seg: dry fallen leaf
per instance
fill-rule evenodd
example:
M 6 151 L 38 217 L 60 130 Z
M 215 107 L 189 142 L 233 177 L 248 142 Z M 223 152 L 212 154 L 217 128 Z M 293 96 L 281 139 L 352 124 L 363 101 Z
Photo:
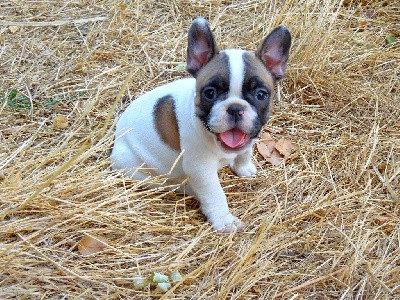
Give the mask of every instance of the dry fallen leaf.
M 384 214 L 385 215 L 379 215 L 373 216 L 373 222 L 377 225 L 381 227 L 382 231 L 386 234 L 391 234 L 395 228 L 395 223 L 396 223 L 392 217 L 388 215 Z
M 284 158 L 287 159 L 293 151 L 295 147 L 293 143 L 290 140 L 281 138 L 277 143 L 269 133 L 264 132 L 260 136 L 260 140 L 256 144 L 258 152 L 262 155 L 264 159 L 270 163 L 275 166 L 279 166 Z
M 374 223 L 378 225 L 381 225 L 386 224 L 391 221 L 391 218 L 387 216 L 382 215 L 380 216 L 374 216 Z
M 54 129 L 64 129 L 68 127 L 68 120 L 67 116 L 59 115 L 55 116 L 54 115 L 53 124 Z
M 283 155 L 285 159 L 287 159 L 293 151 L 295 147 L 293 143 L 288 139 L 280 138 L 278 141 L 275 145 L 275 149 L 279 151 L 279 153 Z
M 260 140 L 258 141 L 256 145 L 257 149 L 262 156 L 266 159 L 270 157 L 271 157 L 273 151 L 275 146 L 275 141 L 269 133 L 262 133 L 260 136 Z
M 274 166 L 279 166 L 281 163 L 283 159 L 282 155 L 275 149 L 274 149 L 271 155 L 271 157 L 265 159 L 269 162 Z
M 21 27 L 18 26 L 12 25 L 8 27 L 8 30 L 12 33 L 16 33 L 19 29 Z
M 270 134 L 271 133 L 266 132 L 262 132 L 264 133 L 261 133 L 260 138 L 260 140 L 265 142 L 266 141 L 271 141 L 275 142 L 273 138 Z
M 80 241 L 78 245 L 78 249 L 81 254 L 85 256 L 97 253 L 102 251 L 107 245 L 107 240 L 103 238 L 94 237 L 87 235 Z
M 265 143 L 261 142 L 257 142 L 256 145 L 256 147 L 258 151 L 264 158 L 265 159 L 270 158 L 273 150 L 273 147 L 271 150 Z
M 366 27 L 366 22 L 365 20 L 361 20 L 360 19 L 359 24 L 358 30 L 361 31 L 365 31 Z

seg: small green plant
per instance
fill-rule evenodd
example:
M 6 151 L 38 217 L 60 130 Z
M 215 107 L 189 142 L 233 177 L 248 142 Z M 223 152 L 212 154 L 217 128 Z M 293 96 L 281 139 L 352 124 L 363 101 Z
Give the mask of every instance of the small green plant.
M 391 45 L 396 43 L 396 37 L 390 34 L 386 36 L 385 40 L 387 45 Z
M 19 91 L 13 88 L 10 92 L 6 92 L 3 98 L 0 97 L 0 105 L 4 104 L 4 101 L 10 107 L 16 109 L 30 109 L 32 106 L 36 108 L 42 108 L 51 109 L 56 105 L 61 102 L 73 102 L 83 97 L 87 96 L 87 92 L 83 91 L 72 95 L 69 97 L 62 96 L 59 98 L 52 98 L 44 100 L 39 102 L 35 101 L 34 103 L 27 97 L 23 95 L 19 95 Z
M 18 91 L 14 89 L 7 95 L 5 101 L 6 101 L 8 106 L 13 108 L 22 109 L 28 109 L 31 107 L 31 103 L 29 98 L 24 96 L 18 96 Z M 5 99 L 1 99 L 1 103 L 3 103 Z

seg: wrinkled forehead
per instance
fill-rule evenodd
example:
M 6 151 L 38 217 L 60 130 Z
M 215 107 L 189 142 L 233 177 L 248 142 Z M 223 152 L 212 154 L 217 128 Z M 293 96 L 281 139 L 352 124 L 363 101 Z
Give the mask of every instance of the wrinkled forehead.
M 230 49 L 221 52 L 214 57 L 211 61 L 202 68 L 197 77 L 197 90 L 201 89 L 212 82 L 219 81 L 219 85 L 224 89 L 229 89 L 230 96 L 236 96 L 241 97 L 243 88 L 249 80 L 256 79 L 263 82 L 272 91 L 274 87 L 273 77 L 260 60 L 252 52 L 236 49 Z

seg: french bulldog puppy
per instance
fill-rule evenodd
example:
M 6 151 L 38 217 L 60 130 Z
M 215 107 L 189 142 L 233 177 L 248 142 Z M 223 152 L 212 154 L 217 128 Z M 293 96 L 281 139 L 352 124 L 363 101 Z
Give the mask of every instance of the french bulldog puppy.
M 231 214 L 227 202 L 227 198 L 220 184 L 217 171 L 228 164 L 237 176 L 251 176 L 257 173 L 256 167 L 251 161 L 251 155 L 254 142 L 269 117 L 275 84 L 285 73 L 291 42 L 291 34 L 285 26 L 276 27 L 264 40 L 258 50 L 254 53 L 239 49 L 219 50 L 216 44 L 212 33 L 205 19 L 199 17 L 193 21 L 188 34 L 187 71 L 194 77 L 177 80 L 150 91 L 133 101 L 119 119 L 116 129 L 116 138 L 111 157 L 112 169 L 123 169 L 128 176 L 142 181 L 150 175 L 165 175 L 171 170 L 171 166 L 177 161 L 169 176 L 189 178 L 186 190 L 198 199 L 202 211 L 215 230 L 222 232 L 242 231 L 243 225 L 237 217 Z

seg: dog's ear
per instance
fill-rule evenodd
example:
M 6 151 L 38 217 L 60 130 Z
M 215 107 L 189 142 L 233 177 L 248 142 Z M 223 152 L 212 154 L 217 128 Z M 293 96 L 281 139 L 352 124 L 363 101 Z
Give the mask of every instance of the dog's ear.
M 289 31 L 285 26 L 282 25 L 277 27 L 266 37 L 258 51 L 256 52 L 256 56 L 261 59 L 264 64 L 274 77 L 276 81 L 283 77 L 284 73 L 285 72 L 291 44 L 291 35 Z
M 189 30 L 188 37 L 187 60 L 187 71 L 195 77 L 200 69 L 210 61 L 219 51 L 215 43 L 214 38 L 206 20 L 204 18 L 198 17 L 193 22 Z

